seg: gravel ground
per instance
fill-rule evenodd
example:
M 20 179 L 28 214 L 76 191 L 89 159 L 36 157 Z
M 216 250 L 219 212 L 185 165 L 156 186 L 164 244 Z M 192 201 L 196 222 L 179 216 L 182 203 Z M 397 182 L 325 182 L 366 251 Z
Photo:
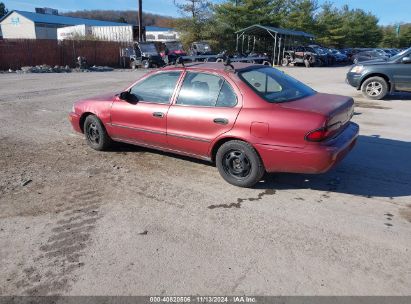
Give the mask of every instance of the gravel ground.
M 411 161 L 411 95 L 396 95 L 385 101 L 368 101 L 343 81 L 348 68 L 287 68 L 285 71 L 320 91 L 354 96 L 357 104 L 354 120 L 361 126 L 361 135 L 357 146 L 345 160 L 329 173 L 323 175 L 271 174 L 253 189 L 241 189 L 225 183 L 212 165 L 191 159 L 126 145 L 119 145 L 112 152 L 97 152 L 90 149 L 82 137 L 72 131 L 67 115 L 76 99 L 111 91 L 120 91 L 140 75 L 143 71 L 96 73 L 0 75 L 0 295 L 194 295 L 239 295 L 411 295 Z

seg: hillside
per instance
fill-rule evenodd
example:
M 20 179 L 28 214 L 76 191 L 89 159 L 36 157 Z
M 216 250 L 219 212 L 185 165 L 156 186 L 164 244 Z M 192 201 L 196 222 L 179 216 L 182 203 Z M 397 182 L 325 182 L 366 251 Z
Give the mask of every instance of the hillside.
M 133 11 L 129 10 L 127 11 L 105 10 L 84 10 L 80 11 L 74 11 L 63 13 L 61 14 L 67 16 L 84 18 L 101 20 L 119 22 L 123 22 L 127 23 L 136 24 L 137 22 L 137 11 Z M 148 26 L 173 27 L 175 19 L 171 17 L 158 15 L 149 13 L 143 13 L 143 25 Z

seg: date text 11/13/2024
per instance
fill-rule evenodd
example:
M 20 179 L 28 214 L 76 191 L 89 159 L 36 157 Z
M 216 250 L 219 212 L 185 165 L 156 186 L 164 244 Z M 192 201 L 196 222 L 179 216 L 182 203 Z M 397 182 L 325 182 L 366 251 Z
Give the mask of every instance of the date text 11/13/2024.
M 169 297 L 167 296 L 156 296 L 154 297 L 150 297 L 150 303 L 208 303 L 255 303 L 257 302 L 255 297 L 241 296 L 232 296 L 228 297 L 226 296 L 197 296 L 193 297 L 189 296 L 180 296 L 182 297 L 174 296 Z

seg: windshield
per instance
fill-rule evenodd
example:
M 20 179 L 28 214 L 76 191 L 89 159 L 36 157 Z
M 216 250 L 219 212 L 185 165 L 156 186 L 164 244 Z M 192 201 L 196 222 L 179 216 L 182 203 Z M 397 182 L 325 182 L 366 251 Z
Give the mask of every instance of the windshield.
M 140 48 L 143 53 L 157 53 L 157 50 L 154 44 L 140 44 Z
M 257 69 L 246 70 L 239 73 L 239 77 L 258 94 L 270 103 L 277 103 L 295 100 L 316 94 L 314 90 L 302 83 L 282 72 L 270 67 L 262 67 Z
M 183 48 L 182 44 L 179 42 L 168 42 L 167 41 L 166 46 L 170 51 L 182 50 Z
M 206 52 L 210 51 L 210 46 L 208 44 L 204 43 L 197 43 L 196 46 L 197 50 L 204 52 Z
M 396 55 L 392 56 L 390 59 L 390 61 L 396 61 L 401 58 L 408 53 L 411 53 L 411 48 L 407 49 L 401 52 Z

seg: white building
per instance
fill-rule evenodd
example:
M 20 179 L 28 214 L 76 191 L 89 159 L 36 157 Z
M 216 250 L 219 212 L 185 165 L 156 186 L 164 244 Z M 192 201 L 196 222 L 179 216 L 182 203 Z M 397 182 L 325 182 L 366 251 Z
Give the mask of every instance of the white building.
M 146 26 L 146 40 L 149 41 L 158 41 L 162 42 L 169 41 L 174 41 L 179 40 L 180 37 L 178 32 L 174 29 L 154 26 Z
M 131 42 L 138 39 L 138 27 L 131 24 L 113 22 L 56 15 L 57 11 L 50 9 L 36 10 L 43 13 L 38 13 L 13 10 L 0 20 L 0 25 L 2 29 L 4 39 L 58 39 L 60 40 L 73 38 L 75 36 L 87 36 L 92 35 L 99 39 L 109 41 L 114 41 Z M 179 35 L 174 29 L 154 26 L 145 26 L 146 41 L 174 41 L 179 39 Z
M 83 25 L 65 27 L 57 29 L 57 40 L 72 39 L 78 37 L 84 37 L 91 36 L 96 39 L 105 41 L 128 42 L 133 42 L 136 38 L 136 32 L 133 30 L 134 26 L 132 25 L 110 26 L 88 26 L 83 24 Z
M 14 10 L 10 12 L 0 20 L 4 40 L 5 39 L 57 39 L 57 29 L 63 27 L 80 25 L 91 26 L 124 26 L 124 23 L 120 23 L 96 20 L 81 18 L 77 18 L 44 13 L 38 13 Z M 46 9 L 45 12 L 49 12 Z

